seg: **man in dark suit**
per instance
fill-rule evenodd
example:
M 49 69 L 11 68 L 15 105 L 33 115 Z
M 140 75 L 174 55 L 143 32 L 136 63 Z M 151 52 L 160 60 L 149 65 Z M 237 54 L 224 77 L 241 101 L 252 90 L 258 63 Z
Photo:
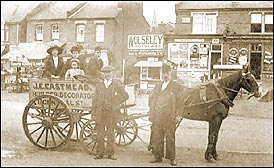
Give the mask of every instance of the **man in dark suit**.
M 149 162 L 151 163 L 162 162 L 162 158 L 164 157 L 164 139 L 166 139 L 166 154 L 165 158 L 169 159 L 172 166 L 177 165 L 175 158 L 175 140 L 176 120 L 179 117 L 176 111 L 176 102 L 179 101 L 182 96 L 183 91 L 183 87 L 182 87 L 177 83 L 171 79 L 171 71 L 169 65 L 164 64 L 162 68 L 163 81 L 155 86 L 154 90 L 152 92 L 149 97 L 149 119 L 152 123 L 153 127 L 151 127 L 153 134 L 151 145 L 152 146 L 154 158 Z
M 59 55 L 62 53 L 62 49 L 58 46 L 56 45 L 52 45 L 47 51 L 50 55 L 45 58 L 44 63 L 44 68 L 42 76 L 44 78 L 54 78 L 56 79 L 63 78 L 65 73 L 64 72 L 63 70 L 64 66 L 64 62 L 61 56 Z
M 114 143 L 115 145 L 114 129 L 120 113 L 120 105 L 126 101 L 129 97 L 128 93 L 125 90 L 119 80 L 113 78 L 113 68 L 107 66 L 102 69 L 102 71 L 104 74 L 104 80 L 100 80 L 100 82 L 96 84 L 96 90 L 93 99 L 92 111 L 94 114 L 96 125 L 96 129 L 98 133 L 95 159 L 102 159 L 105 153 L 109 159 L 116 160 L 116 158 L 114 155 Z M 104 140 L 105 134 L 107 135 L 106 146 Z
M 87 75 L 102 79 L 103 79 L 103 74 L 102 76 L 101 70 L 103 66 L 103 62 L 100 57 L 101 56 L 101 52 L 102 48 L 100 47 L 96 47 L 94 53 L 94 55 L 89 58 L 86 59 L 86 62 L 87 66 L 84 70 Z

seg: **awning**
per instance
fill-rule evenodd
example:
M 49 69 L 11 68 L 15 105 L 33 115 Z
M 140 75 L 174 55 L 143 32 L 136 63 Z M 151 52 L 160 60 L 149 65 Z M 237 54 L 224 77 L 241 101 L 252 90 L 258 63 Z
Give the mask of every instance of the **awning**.
M 162 61 L 140 61 L 138 62 L 133 66 L 138 67 L 162 67 L 163 63 Z
M 10 47 L 10 52 L 1 57 L 1 59 L 10 59 L 8 60 L 13 61 L 17 60 L 21 58 L 21 59 L 25 57 L 29 60 L 41 60 L 45 58 L 48 55 L 47 50 L 51 45 L 56 44 L 59 46 L 65 45 L 63 43 L 58 41 L 58 42 L 53 41 L 50 42 L 42 43 L 38 42 L 30 43 L 21 43 L 17 46 L 14 46 Z

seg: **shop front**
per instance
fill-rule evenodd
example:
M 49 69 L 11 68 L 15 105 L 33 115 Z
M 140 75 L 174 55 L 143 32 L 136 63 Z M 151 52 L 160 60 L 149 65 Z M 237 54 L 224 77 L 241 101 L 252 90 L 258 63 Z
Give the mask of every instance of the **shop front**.
M 137 62 L 134 65 L 134 67 L 138 67 L 140 69 L 139 82 L 139 86 L 137 89 L 142 92 L 149 92 L 154 88 L 156 83 L 160 82 L 162 77 L 162 68 L 164 55 L 163 54 L 163 47 L 164 43 L 163 34 L 146 34 L 142 35 L 129 35 L 128 38 L 128 51 L 129 56 L 137 58 Z
M 221 44 L 219 38 L 203 38 L 179 37 L 169 38 L 167 45 L 167 53 L 168 57 L 167 59 L 177 64 L 177 77 L 185 82 L 188 87 L 194 87 L 198 85 L 202 82 L 204 82 L 209 79 L 216 78 L 218 77 L 218 74 L 214 72 L 213 65 L 216 64 L 222 64 L 223 52 L 223 44 Z
M 242 39 L 232 39 L 229 43 L 225 44 L 227 48 L 227 53 L 223 53 L 228 56 L 226 59 L 228 64 L 231 65 L 243 65 L 248 64 L 250 69 L 250 71 L 258 81 L 269 80 L 267 79 L 273 80 L 273 41 L 268 39 L 251 37 L 242 37 Z

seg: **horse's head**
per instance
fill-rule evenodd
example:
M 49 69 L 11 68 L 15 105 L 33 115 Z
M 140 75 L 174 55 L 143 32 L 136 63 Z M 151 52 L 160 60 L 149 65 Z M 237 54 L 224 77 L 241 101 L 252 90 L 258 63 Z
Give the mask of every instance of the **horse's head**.
M 250 94 L 251 92 L 253 97 L 254 96 L 257 98 L 261 96 L 261 90 L 255 78 L 248 70 L 248 66 L 244 66 L 242 71 L 241 86 L 243 88 L 249 92 Z

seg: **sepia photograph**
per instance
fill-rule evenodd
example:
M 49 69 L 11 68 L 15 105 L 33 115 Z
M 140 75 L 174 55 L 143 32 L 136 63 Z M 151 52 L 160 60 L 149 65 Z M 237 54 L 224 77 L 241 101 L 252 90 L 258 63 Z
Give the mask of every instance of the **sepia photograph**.
M 273 1 L 1 1 L 1 167 L 273 167 Z

